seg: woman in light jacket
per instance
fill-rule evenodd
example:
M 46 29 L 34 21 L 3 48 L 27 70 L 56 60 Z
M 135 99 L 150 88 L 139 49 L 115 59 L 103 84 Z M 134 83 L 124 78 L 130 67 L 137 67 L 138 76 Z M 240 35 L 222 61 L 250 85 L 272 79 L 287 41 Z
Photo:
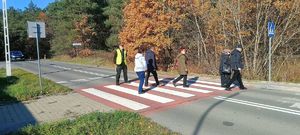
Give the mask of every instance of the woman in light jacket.
M 137 54 L 135 56 L 135 65 L 134 70 L 136 73 L 138 77 L 140 82 L 139 84 L 138 93 L 141 94 L 143 93 L 143 88 L 145 76 L 145 72 L 147 69 L 147 67 L 145 57 L 144 57 L 142 48 L 138 48 Z

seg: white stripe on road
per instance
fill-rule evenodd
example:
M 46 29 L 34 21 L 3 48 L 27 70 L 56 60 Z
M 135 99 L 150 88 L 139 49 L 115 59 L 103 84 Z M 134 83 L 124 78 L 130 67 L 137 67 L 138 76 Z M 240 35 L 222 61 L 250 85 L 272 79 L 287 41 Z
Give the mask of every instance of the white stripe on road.
M 85 79 L 78 79 L 74 80 L 69 80 L 72 82 L 87 82 L 89 80 Z
M 200 87 L 213 89 L 218 90 L 225 90 L 225 88 L 213 86 L 206 85 L 200 84 L 191 84 L 192 86 L 196 86 Z
M 168 94 L 177 96 L 186 98 L 190 97 L 195 96 L 195 95 L 187 93 L 177 91 L 173 90 L 166 89 L 157 87 L 153 87 L 152 89 L 151 87 L 151 91 L 157 91 L 162 93 L 166 93 Z M 137 83 L 133 82 L 129 84 L 128 85 L 139 87 L 138 86 L 140 85 Z
M 60 82 L 55 82 L 59 84 L 65 84 L 69 82 L 67 81 L 58 81 Z
M 182 86 L 178 86 L 174 87 L 173 84 L 165 84 L 165 86 L 176 88 L 178 88 L 191 91 L 203 93 L 210 93 L 213 91 L 206 90 L 195 88 L 189 88 L 191 87 L 186 88 Z M 149 80 L 150 83 L 155 83 L 155 81 L 151 81 Z
M 115 90 L 121 92 L 136 96 L 140 97 L 154 101 L 162 103 L 166 103 L 174 101 L 173 99 L 169 99 L 169 98 L 162 97 L 155 95 L 147 93 L 142 94 L 138 94 L 138 91 L 136 90 L 134 90 L 118 86 L 114 85 L 111 85 L 107 86 L 104 87 Z
M 91 78 L 88 78 L 88 80 L 95 80 L 103 78 L 104 77 L 95 77 Z
M 189 77 L 188 82 L 195 82 L 208 84 L 215 85 L 221 85 L 221 84 L 216 82 L 202 81 L 198 80 L 194 81 L 194 80 L 190 78 Z M 175 79 L 173 79 L 161 79 L 159 80 L 171 81 Z
M 251 106 L 265 109 L 269 110 L 273 110 L 275 111 L 287 113 L 296 115 L 300 115 L 300 111 L 296 110 L 292 110 L 292 109 L 285 108 L 274 106 L 262 104 L 248 101 L 241 100 L 230 98 L 219 96 L 218 97 L 214 97 L 215 99 L 227 101 L 229 102 L 241 104 Z
M 144 109 L 150 107 L 148 106 L 134 101 L 121 97 L 108 93 L 101 91 L 97 89 L 91 88 L 87 88 L 89 89 L 85 89 L 81 90 L 83 91 L 96 96 L 104 99 L 115 103 L 131 109 L 134 110 L 139 110 Z

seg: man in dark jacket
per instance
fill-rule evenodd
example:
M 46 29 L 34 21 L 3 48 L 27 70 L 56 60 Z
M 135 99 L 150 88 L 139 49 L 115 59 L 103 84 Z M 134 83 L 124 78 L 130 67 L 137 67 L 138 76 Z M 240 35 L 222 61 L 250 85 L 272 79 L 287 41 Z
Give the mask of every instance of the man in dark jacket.
M 244 66 L 242 61 L 241 50 L 242 52 L 242 47 L 241 45 L 237 45 L 235 50 L 233 51 L 232 52 L 230 58 L 230 62 L 231 68 L 233 73 L 231 73 L 232 75 L 232 77 L 229 82 L 226 86 L 226 89 L 224 90 L 230 90 L 230 87 L 232 83 L 236 80 L 238 81 L 240 86 L 238 87 L 242 90 L 244 90 L 248 88 L 244 87 L 242 80 L 241 71 L 242 70 Z
M 124 81 L 127 82 L 128 82 L 127 69 L 127 64 L 126 59 L 127 53 L 123 46 L 121 45 L 118 46 L 120 47 L 116 49 L 114 56 L 114 62 L 116 65 L 116 73 L 117 71 L 116 78 L 116 85 L 120 85 L 119 81 L 121 72 L 123 70 Z
M 226 84 L 229 82 L 231 73 L 230 66 L 230 50 L 228 49 L 224 49 L 221 55 L 220 62 L 219 71 L 221 79 L 221 87 L 226 87 Z
M 150 76 L 150 74 L 151 72 L 154 77 L 156 82 L 157 87 L 159 84 L 158 78 L 157 71 L 156 73 L 157 67 L 155 53 L 153 52 L 154 50 L 154 46 L 150 46 L 150 48 L 146 51 L 145 60 L 146 58 L 147 68 L 147 72 L 145 82 L 145 86 L 148 86 L 148 80 Z

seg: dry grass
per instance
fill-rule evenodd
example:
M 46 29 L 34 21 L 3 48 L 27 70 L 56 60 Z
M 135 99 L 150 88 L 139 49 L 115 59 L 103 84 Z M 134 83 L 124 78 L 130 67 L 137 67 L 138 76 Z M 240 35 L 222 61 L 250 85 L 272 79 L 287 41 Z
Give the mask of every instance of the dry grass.
M 54 56 L 51 60 L 67 62 L 72 63 L 87 65 L 97 66 L 97 67 L 101 66 L 106 67 L 114 67 L 113 60 L 113 53 L 104 51 L 95 51 L 93 54 L 87 57 L 80 57 L 82 56 L 75 57 L 71 57 L 68 55 L 64 55 Z
M 99 67 L 103 67 L 114 68 L 113 58 L 113 54 L 112 52 L 100 51 L 96 51 L 93 55 L 86 57 L 77 57 L 71 58 L 70 56 L 66 55 L 59 56 L 55 56 L 52 60 L 61 61 L 79 64 L 96 66 Z M 289 60 L 282 65 L 282 63 L 274 64 L 273 75 L 272 80 L 275 81 L 288 82 L 292 82 L 299 83 L 300 81 L 300 60 L 299 58 L 297 59 Z M 194 64 L 189 64 L 189 69 L 190 73 L 192 73 L 211 76 L 218 76 L 218 64 L 213 64 L 201 63 L 200 65 Z M 251 80 L 266 80 L 267 78 L 267 72 L 263 75 L 254 74 L 247 71 L 243 72 L 243 78 L 245 78 Z M 173 75 L 171 76 L 177 75 L 177 71 L 175 70 L 170 70 L 166 72 L 164 71 L 160 71 L 159 73 L 163 75 Z M 133 70 L 134 65 L 132 62 L 128 62 L 128 66 L 129 70 Z M 164 69 L 161 67 L 159 67 L 159 69 Z

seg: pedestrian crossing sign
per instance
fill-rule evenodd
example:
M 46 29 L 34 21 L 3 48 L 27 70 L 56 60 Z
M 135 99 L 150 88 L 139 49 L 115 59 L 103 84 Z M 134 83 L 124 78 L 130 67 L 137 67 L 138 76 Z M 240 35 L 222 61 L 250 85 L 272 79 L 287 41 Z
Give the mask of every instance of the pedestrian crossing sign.
M 270 21 L 269 23 L 268 21 L 268 36 L 270 37 L 274 37 L 275 33 L 275 26 L 274 22 Z

